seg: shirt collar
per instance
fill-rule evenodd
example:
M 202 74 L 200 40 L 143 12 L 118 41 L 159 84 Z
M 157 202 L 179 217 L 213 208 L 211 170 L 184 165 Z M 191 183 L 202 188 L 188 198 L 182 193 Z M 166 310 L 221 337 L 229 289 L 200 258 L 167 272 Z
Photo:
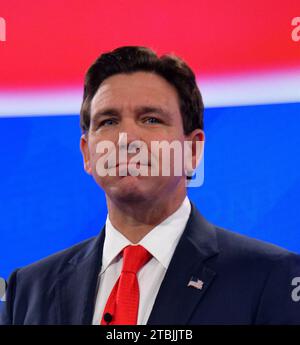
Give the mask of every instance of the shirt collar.
M 181 236 L 184 230 L 190 214 L 191 208 L 190 202 L 187 196 L 186 196 L 180 207 L 172 214 L 162 222 L 155 227 L 138 243 L 150 252 L 154 258 L 158 261 L 167 269 L 176 247 Z M 107 217 L 105 227 L 106 234 L 104 243 L 101 274 L 106 270 L 108 266 L 120 258 L 120 251 L 128 245 L 132 245 L 132 243 L 113 226 L 109 218 L 109 214 Z

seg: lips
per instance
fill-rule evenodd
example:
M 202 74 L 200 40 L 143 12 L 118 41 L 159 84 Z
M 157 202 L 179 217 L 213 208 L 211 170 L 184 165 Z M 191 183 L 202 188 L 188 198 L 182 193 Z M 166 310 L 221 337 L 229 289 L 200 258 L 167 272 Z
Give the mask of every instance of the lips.
M 145 164 L 138 162 L 133 162 L 135 163 L 131 162 L 119 162 L 121 163 L 117 163 L 116 167 L 126 165 L 126 166 L 130 165 L 143 166 L 149 166 L 151 165 L 147 163 Z

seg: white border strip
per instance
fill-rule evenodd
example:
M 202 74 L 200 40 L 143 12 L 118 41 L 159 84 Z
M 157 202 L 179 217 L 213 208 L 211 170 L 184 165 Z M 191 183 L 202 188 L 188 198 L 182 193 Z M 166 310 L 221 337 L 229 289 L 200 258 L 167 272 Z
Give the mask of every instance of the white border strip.
M 268 104 L 300 102 L 300 69 L 288 70 L 290 71 L 255 74 L 249 74 L 225 77 L 206 79 L 198 82 L 203 97 L 204 103 L 206 107 L 238 106 L 245 105 Z
M 213 107 L 234 106 L 263 104 L 286 103 L 300 102 L 300 69 L 296 69 L 283 72 L 279 72 L 230 76 L 199 80 L 199 84 L 206 107 Z M 82 97 L 83 87 L 78 88 L 67 88 L 50 90 L 15 92 L 0 92 L 0 117 L 37 116 L 46 116 L 71 115 L 79 113 Z
M 79 114 L 83 92 L 83 88 L 62 88 L 62 89 L 34 91 L 25 91 L 21 93 L 7 92 L 0 92 L 0 117 L 36 116 L 46 116 L 69 115 Z

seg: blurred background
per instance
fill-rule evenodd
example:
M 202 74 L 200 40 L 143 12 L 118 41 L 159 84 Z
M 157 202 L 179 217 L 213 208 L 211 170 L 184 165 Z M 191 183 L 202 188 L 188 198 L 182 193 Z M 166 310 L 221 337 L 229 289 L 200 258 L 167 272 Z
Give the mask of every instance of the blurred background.
M 116 0 L 111 2 L 99 0 L 32 1 L 0 0 L 0 17 L 5 18 L 6 28 L 5 39 L 0 42 L 0 277 L 7 278 L 14 269 L 24 266 L 99 233 L 106 219 L 106 207 L 104 194 L 89 176 L 84 173 L 79 147 L 79 112 L 82 95 L 84 73 L 99 54 L 122 45 L 143 45 L 154 49 L 158 54 L 175 53 L 184 59 L 195 71 L 206 108 L 205 117 L 206 144 L 205 151 L 205 174 L 203 187 L 189 189 L 190 198 L 206 218 L 215 224 L 240 233 L 279 245 L 300 253 L 300 27 L 292 23 L 293 18 L 300 17 L 300 0 L 243 0 L 152 1 Z

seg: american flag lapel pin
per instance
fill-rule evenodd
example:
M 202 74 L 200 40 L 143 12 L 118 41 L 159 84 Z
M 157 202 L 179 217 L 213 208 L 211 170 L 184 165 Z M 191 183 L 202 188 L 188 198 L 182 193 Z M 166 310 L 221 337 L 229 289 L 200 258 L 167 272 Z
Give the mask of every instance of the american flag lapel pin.
M 194 279 L 192 276 L 187 286 L 189 287 L 190 286 L 200 290 L 202 290 L 204 282 L 203 281 L 199 279 Z

